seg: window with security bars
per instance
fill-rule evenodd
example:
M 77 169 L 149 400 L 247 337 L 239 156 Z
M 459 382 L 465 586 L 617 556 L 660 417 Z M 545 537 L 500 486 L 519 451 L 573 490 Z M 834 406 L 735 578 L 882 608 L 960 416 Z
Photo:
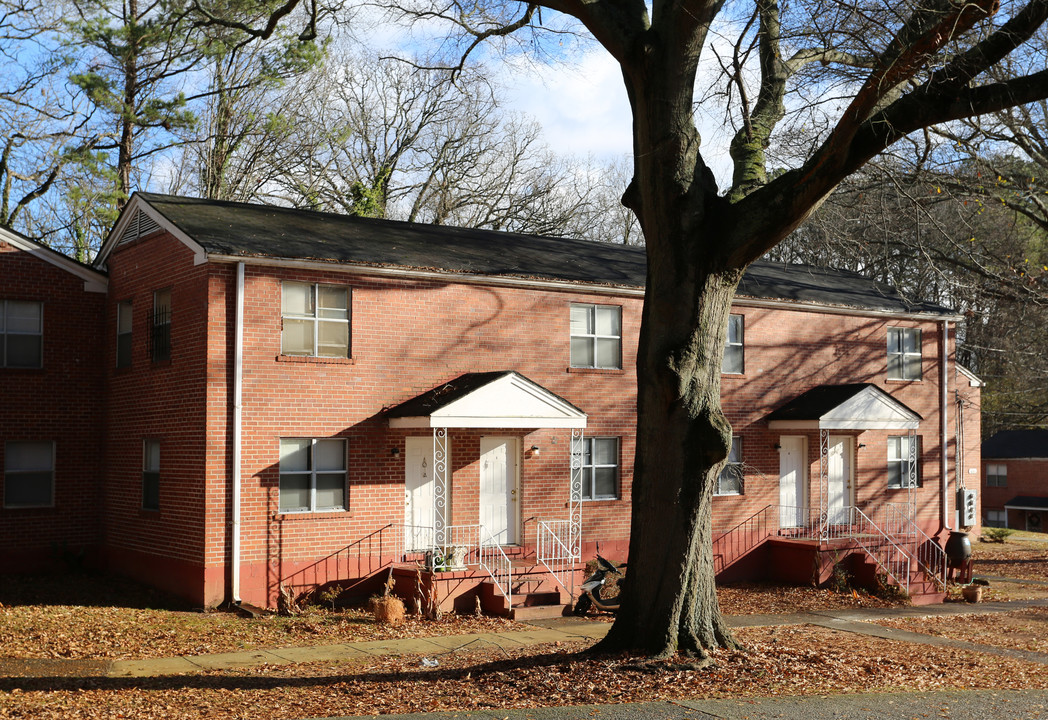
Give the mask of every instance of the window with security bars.
M 171 359 L 171 290 L 164 290 L 154 293 L 154 303 L 150 321 L 151 329 L 151 354 L 153 362 L 164 362 Z
M 744 479 L 742 455 L 742 437 L 733 435 L 731 448 L 726 463 L 719 476 L 715 495 L 741 495 L 744 491 Z

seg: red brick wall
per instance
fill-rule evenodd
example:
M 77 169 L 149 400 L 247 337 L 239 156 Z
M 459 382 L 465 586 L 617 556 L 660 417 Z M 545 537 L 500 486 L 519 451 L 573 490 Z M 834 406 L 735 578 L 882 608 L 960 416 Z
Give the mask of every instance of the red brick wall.
M 309 576 L 319 581 L 369 564 L 364 555 L 338 552 L 388 524 L 404 521 L 404 437 L 430 434 L 429 430 L 390 430 L 382 411 L 467 372 L 515 370 L 581 408 L 590 415 L 586 436 L 620 436 L 620 499 L 583 504 L 584 539 L 620 555 L 628 534 L 635 414 L 634 363 L 641 299 L 357 275 L 329 271 L 247 265 L 245 293 L 241 598 L 271 604 L 279 586 Z M 115 303 L 130 297 L 135 304 L 135 363 L 130 370 L 112 370 L 107 483 L 110 546 L 115 561 L 172 578 L 200 571 L 192 589 L 180 591 L 207 605 L 226 599 L 229 587 L 233 337 L 236 267 L 231 264 L 194 265 L 191 250 L 165 235 L 119 248 L 112 258 L 105 363 L 115 365 Z M 921 521 L 931 535 L 939 530 L 940 503 L 939 368 L 941 324 L 740 306 L 735 311 L 745 315 L 746 373 L 723 376 L 724 407 L 738 434 L 744 435 L 745 495 L 714 499 L 714 526 L 724 530 L 778 499 L 778 438 L 796 431 L 770 431 L 764 418 L 777 407 L 811 387 L 828 383 L 873 382 L 921 415 L 922 488 L 916 492 Z M 563 430 L 523 430 L 451 431 L 452 523 L 476 522 L 479 438 L 487 434 L 519 437 L 520 517 L 524 543 L 532 543 L 537 518 L 567 518 L 570 432 Z M 340 361 L 281 357 L 281 280 L 344 284 L 352 288 L 352 359 Z M 348 512 L 284 515 L 277 510 L 280 437 L 340 437 L 349 440 Z M 573 301 L 623 306 L 623 370 L 616 371 L 569 370 L 569 306 Z M 887 436 L 898 432 L 855 432 L 857 503 L 873 511 L 888 502 L 905 502 L 908 492 L 886 488 Z M 922 328 L 924 377 L 911 383 L 886 380 L 886 335 L 889 325 Z M 154 289 L 173 287 L 173 358 L 157 367 L 147 358 L 146 323 Z M 141 511 L 141 442 L 146 436 L 162 439 L 161 511 Z M 810 504 L 819 503 L 819 445 L 817 433 L 808 433 Z M 949 448 L 951 524 L 958 462 L 954 447 Z M 959 385 L 952 371 L 947 395 L 951 402 Z M 977 420 L 963 464 L 971 463 Z M 148 559 L 170 558 L 172 571 Z M 950 443 L 954 443 L 955 414 L 951 411 Z M 542 449 L 537 458 L 526 451 L 534 444 Z
M 983 510 L 1003 510 L 1006 503 L 1017 496 L 1048 497 L 1048 459 L 987 459 L 983 464 L 983 478 L 986 478 L 986 464 L 1005 465 L 1007 469 L 1007 485 L 1003 487 L 993 487 L 983 486 Z M 1048 512 L 1041 512 L 1021 510 L 1008 510 L 1007 527 L 1015 529 L 1048 532 Z M 1028 523 L 1030 515 L 1039 517 L 1039 522 Z
M 133 575 L 165 589 L 202 601 L 205 558 L 205 448 L 224 439 L 220 437 L 208 438 L 205 433 L 207 379 L 206 371 L 208 276 L 206 265 L 195 266 L 190 248 L 164 234 L 119 246 L 109 258 L 110 282 L 103 345 L 104 365 L 109 382 L 106 442 L 105 505 L 107 551 L 112 569 Z M 151 323 L 155 291 L 171 289 L 171 360 L 154 362 L 150 350 Z M 142 508 L 143 443 L 147 438 L 161 441 L 159 511 Z M 116 342 L 117 304 L 128 300 L 132 303 L 132 361 L 130 367 L 116 369 Z
M 39 369 L 0 368 L 0 468 L 2 472 L 4 447 L 7 441 L 55 441 L 54 507 L 31 509 L 0 509 L 0 571 L 29 570 L 60 564 L 60 557 L 65 553 L 91 560 L 98 548 L 100 537 L 100 493 L 97 479 L 100 475 L 103 420 L 103 376 L 98 338 L 101 333 L 104 293 L 85 291 L 84 279 L 0 240 L 0 299 L 43 302 L 43 367 Z

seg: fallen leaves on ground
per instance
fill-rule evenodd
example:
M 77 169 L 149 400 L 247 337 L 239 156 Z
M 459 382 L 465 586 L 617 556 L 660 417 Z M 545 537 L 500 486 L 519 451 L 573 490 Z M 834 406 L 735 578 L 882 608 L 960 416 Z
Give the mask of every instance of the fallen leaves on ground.
M 986 575 L 1048 582 L 1048 542 L 1013 537 L 1002 543 L 973 543 L 974 571 L 976 575 Z
M 882 620 L 879 625 L 969 642 L 1019 650 L 1048 653 L 1048 607 L 1035 607 L 1008 613 Z
M 118 717 L 220 720 L 251 717 L 315 717 L 646 701 L 671 698 L 737 697 L 842 693 L 866 691 L 983 688 L 1048 688 L 1048 676 L 1042 665 L 976 653 L 938 649 L 856 635 L 810 626 L 740 629 L 737 636 L 749 649 L 745 652 L 717 651 L 715 666 L 698 671 L 682 670 L 674 663 L 648 665 L 645 670 L 632 669 L 637 659 L 627 655 L 601 656 L 580 655 L 583 645 L 514 648 L 510 659 L 498 651 L 450 652 L 439 658 L 439 668 L 422 668 L 418 657 L 391 657 L 340 664 L 322 663 L 281 667 L 265 666 L 238 672 L 212 672 L 199 675 L 133 679 L 53 678 L 42 680 L 0 680 L 0 718 L 70 718 L 81 720 Z

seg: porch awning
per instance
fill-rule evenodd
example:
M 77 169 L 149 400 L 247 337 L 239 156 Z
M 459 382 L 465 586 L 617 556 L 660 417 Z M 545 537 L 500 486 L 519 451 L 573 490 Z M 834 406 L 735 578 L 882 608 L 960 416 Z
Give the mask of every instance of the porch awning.
M 1003 507 L 1007 510 L 1012 509 L 1016 510 L 1039 511 L 1048 510 L 1048 497 L 1030 496 L 1016 496 L 1006 503 Z
M 847 430 L 907 430 L 918 429 L 922 417 L 875 385 L 861 383 L 841 385 L 825 385 L 814 388 L 791 400 L 774 411 L 767 418 L 770 429 Z
M 392 428 L 586 428 L 588 415 L 571 403 L 514 371 L 495 372 L 465 374 L 392 408 L 385 413 Z

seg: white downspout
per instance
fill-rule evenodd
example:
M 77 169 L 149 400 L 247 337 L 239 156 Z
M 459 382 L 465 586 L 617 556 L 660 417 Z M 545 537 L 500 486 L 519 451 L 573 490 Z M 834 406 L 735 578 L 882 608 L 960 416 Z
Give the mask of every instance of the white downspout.
M 242 432 L 243 357 L 244 305 L 245 265 L 242 261 L 237 263 L 234 355 L 232 468 L 231 573 L 231 593 L 233 603 L 240 603 L 241 537 L 241 468 Z
M 941 464 L 940 462 L 942 523 L 944 530 L 952 531 L 949 518 L 948 457 L 948 379 L 947 371 L 948 367 L 948 351 L 949 321 L 944 319 L 942 329 L 942 346 L 940 360 L 940 384 L 941 388 L 940 401 L 940 430 Z

